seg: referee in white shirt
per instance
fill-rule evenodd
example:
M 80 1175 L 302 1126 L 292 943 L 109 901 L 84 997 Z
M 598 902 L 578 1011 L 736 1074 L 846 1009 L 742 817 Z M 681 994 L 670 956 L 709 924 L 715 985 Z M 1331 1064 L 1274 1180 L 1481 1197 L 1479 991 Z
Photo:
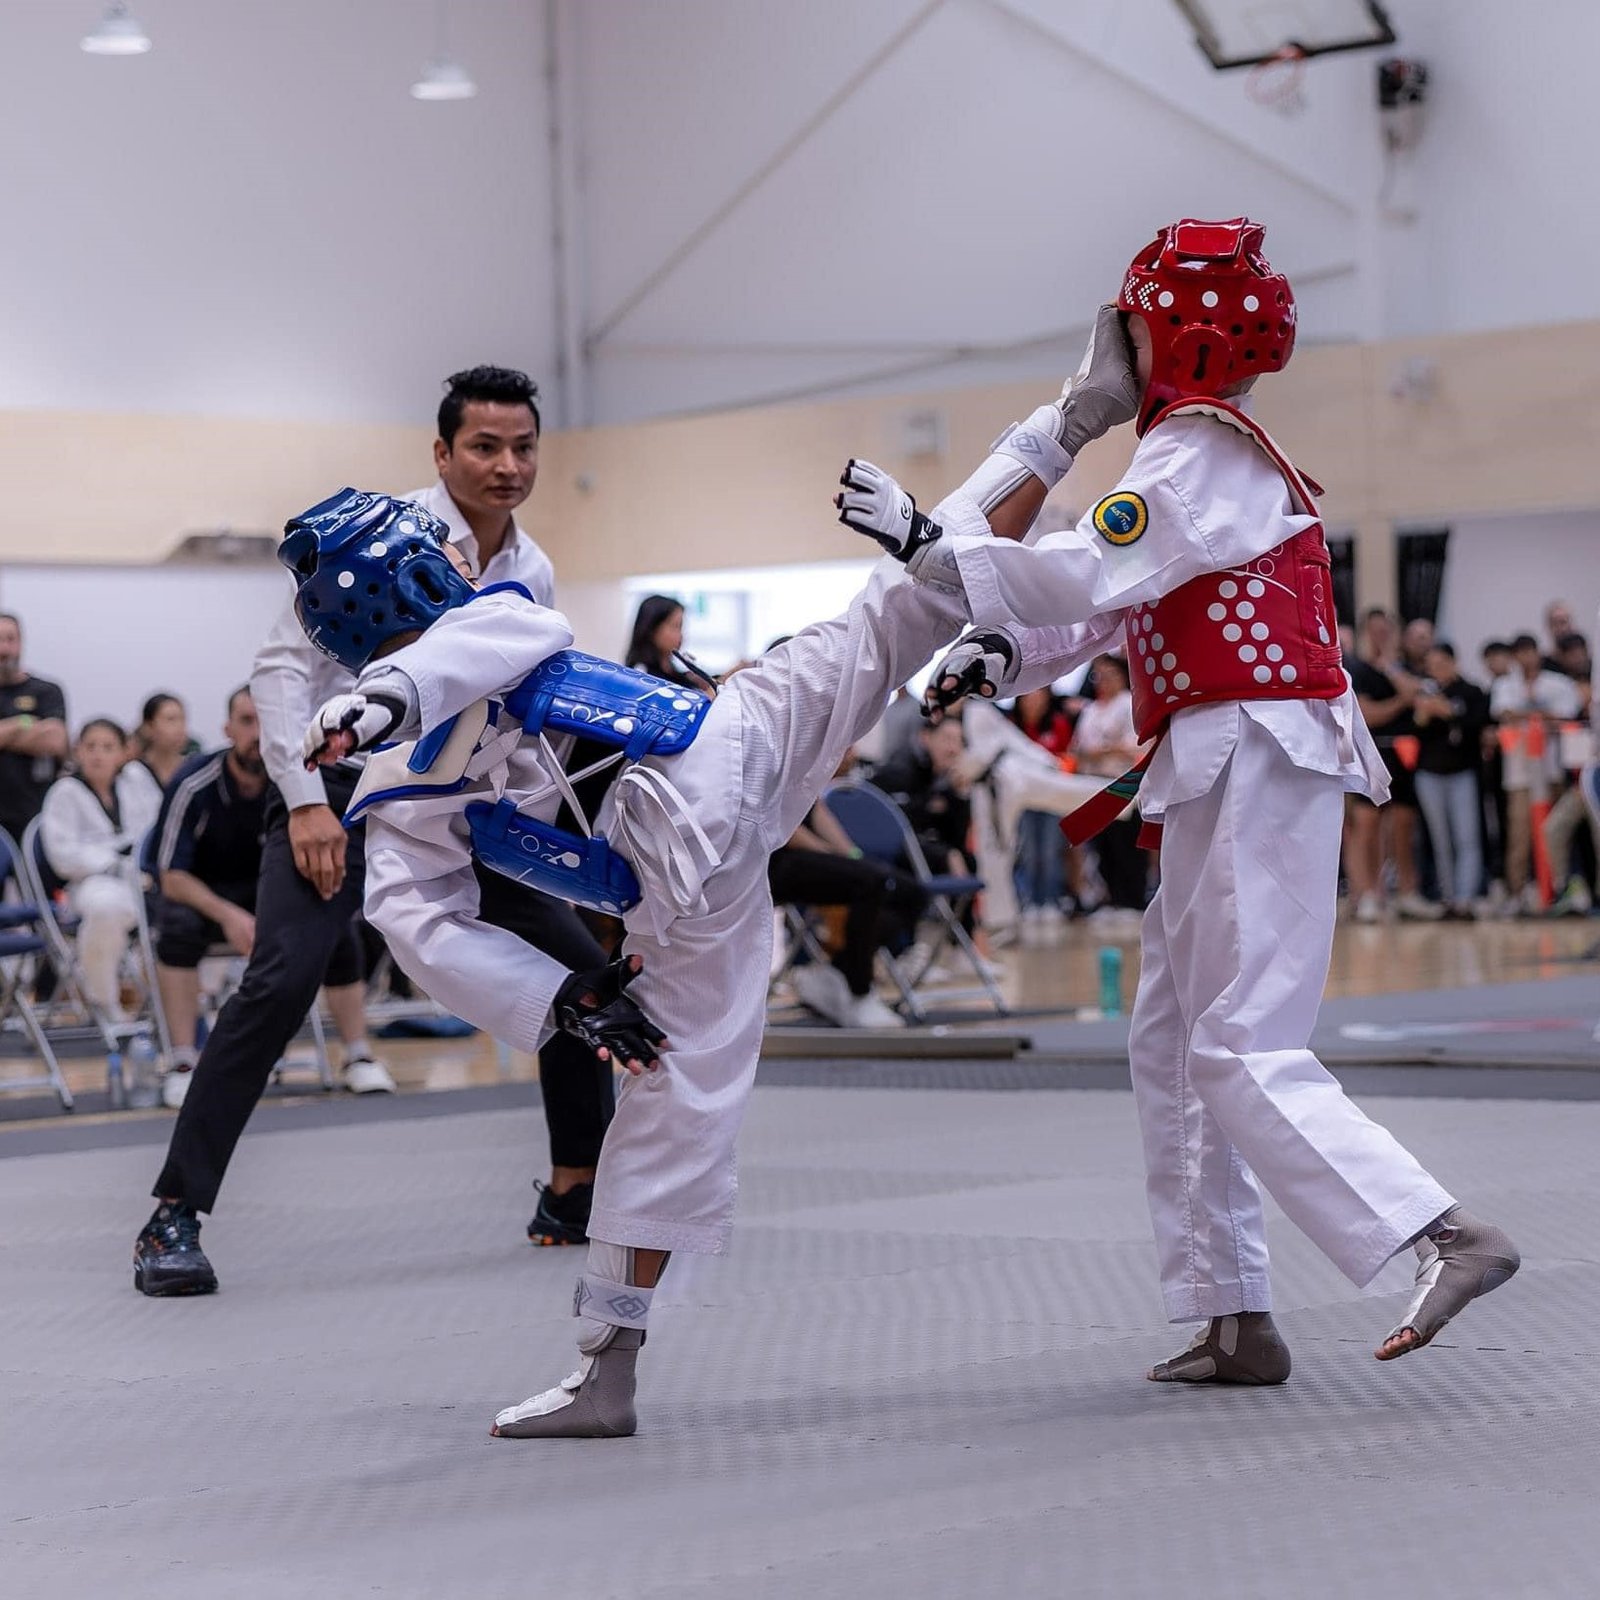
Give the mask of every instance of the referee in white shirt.
M 135 1243 L 135 1285 L 148 1295 L 211 1293 L 218 1281 L 199 1244 L 199 1214 L 212 1211 L 228 1161 L 278 1059 L 315 998 L 328 957 L 361 907 L 364 888 L 364 829 L 345 830 L 340 821 L 359 772 L 348 764 L 311 774 L 301 767 L 301 737 L 317 705 L 352 686 L 351 676 L 308 643 L 290 605 L 281 613 L 257 656 L 251 686 L 261 726 L 261 750 L 275 789 L 269 794 L 252 955 L 239 989 L 222 1010 L 194 1071 L 154 1193 L 159 1205 Z M 409 496 L 448 524 L 452 541 L 484 582 L 516 581 L 542 605 L 553 606 L 553 569 L 547 556 L 513 519 L 535 484 L 540 423 L 536 387 L 521 371 L 481 366 L 451 376 L 438 412 L 437 484 Z M 552 1178 L 542 1189 L 529 1234 L 538 1243 L 579 1243 L 585 1238 L 592 1179 L 614 1099 L 611 1074 L 579 1040 L 558 1032 L 540 1053 L 540 1076 L 551 1146 Z M 496 873 L 478 871 L 482 919 L 513 932 L 575 971 L 604 967 L 607 956 L 569 905 L 527 889 Z

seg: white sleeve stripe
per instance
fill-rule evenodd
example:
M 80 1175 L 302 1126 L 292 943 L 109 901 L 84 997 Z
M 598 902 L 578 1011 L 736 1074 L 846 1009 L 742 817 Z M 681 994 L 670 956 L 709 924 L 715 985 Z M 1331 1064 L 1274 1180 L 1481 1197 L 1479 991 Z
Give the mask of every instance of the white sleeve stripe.
M 169 804 L 167 817 L 158 846 L 156 864 L 158 872 L 169 870 L 181 831 L 191 806 L 197 795 L 217 780 L 220 774 L 224 753 L 219 753 L 188 776 L 175 791 Z

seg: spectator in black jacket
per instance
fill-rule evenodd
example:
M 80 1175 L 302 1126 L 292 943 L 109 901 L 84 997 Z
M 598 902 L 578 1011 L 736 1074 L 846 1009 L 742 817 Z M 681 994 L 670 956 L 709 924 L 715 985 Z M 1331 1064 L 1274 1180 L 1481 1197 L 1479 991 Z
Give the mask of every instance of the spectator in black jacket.
M 1441 889 L 1449 917 L 1471 918 L 1473 902 L 1481 888 L 1482 868 L 1479 774 L 1482 734 L 1489 721 L 1489 698 L 1483 690 L 1460 675 L 1453 647 L 1441 640 L 1427 651 L 1426 676 L 1419 685 L 1413 707 L 1419 746 L 1415 788 L 1431 840 Z
M 940 725 L 920 728 L 911 750 L 884 763 L 874 774 L 873 782 L 896 800 L 906 814 L 934 873 L 970 874 L 974 869 L 974 859 L 966 852 L 971 823 L 968 780 L 961 767 L 965 749 L 960 717 L 947 717 Z

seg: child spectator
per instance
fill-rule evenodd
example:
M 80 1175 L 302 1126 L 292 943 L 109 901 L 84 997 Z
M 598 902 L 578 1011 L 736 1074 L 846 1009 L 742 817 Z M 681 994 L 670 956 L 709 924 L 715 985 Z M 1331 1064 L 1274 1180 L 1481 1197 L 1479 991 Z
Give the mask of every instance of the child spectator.
M 41 836 L 45 857 L 52 870 L 67 885 L 70 907 L 81 920 L 76 939 L 87 1000 L 110 1021 L 126 1020 L 120 1004 L 119 971 L 129 936 L 139 924 L 137 848 L 157 818 L 162 794 L 146 767 L 126 760 L 127 736 L 116 722 L 101 718 L 85 723 L 73 748 L 74 770 L 54 783 L 43 798 Z

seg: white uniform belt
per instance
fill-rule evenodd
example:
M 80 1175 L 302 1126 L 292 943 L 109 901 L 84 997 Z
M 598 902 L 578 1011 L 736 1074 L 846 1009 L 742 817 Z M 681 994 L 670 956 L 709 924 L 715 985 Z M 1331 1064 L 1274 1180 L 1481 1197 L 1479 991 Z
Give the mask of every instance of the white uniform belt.
M 619 776 L 614 789 L 613 840 L 634 868 L 642 889 L 641 907 L 657 940 L 664 940 L 667 929 L 681 916 L 705 911 L 704 883 L 722 859 L 695 817 L 688 801 L 657 768 L 632 764 Z

